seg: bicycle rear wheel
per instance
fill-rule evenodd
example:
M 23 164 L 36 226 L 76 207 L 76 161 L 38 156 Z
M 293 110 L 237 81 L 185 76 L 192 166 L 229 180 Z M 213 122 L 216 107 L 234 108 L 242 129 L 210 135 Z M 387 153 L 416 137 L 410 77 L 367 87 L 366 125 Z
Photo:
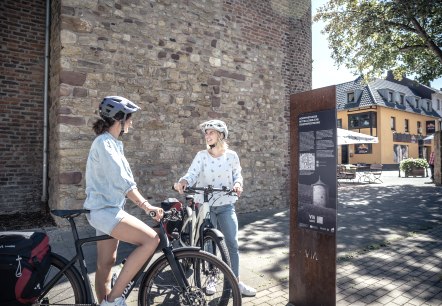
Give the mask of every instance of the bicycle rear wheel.
M 149 269 L 140 286 L 139 293 L 139 305 L 143 306 L 158 305 L 212 305 L 226 306 L 228 305 L 237 306 L 241 305 L 241 296 L 236 278 L 228 266 L 216 257 L 206 252 L 199 250 L 182 250 L 178 249 L 173 251 L 177 262 L 182 268 L 189 286 L 186 290 L 182 290 L 177 282 L 169 264 L 164 255 L 159 258 Z
M 67 264 L 67 260 L 58 254 L 51 253 L 51 265 L 49 270 L 45 277 L 43 294 L 38 299 L 39 305 L 61 305 L 84 304 L 90 304 L 92 301 L 87 296 L 85 287 L 82 279 L 78 271 L 73 267 L 71 267 L 58 276 L 58 273 L 64 269 Z M 54 285 L 49 283 L 54 280 Z

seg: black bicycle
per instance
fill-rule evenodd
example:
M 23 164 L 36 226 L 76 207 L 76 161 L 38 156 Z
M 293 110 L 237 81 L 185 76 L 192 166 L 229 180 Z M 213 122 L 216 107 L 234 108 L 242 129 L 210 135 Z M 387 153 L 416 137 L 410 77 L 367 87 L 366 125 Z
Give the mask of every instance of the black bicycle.
M 241 295 L 236 278 L 230 268 L 223 262 L 213 255 L 203 251 L 196 247 L 186 247 L 174 249 L 168 239 L 163 227 L 163 222 L 167 220 L 176 220 L 180 217 L 175 209 L 164 213 L 164 218 L 160 222 L 159 230 L 160 242 L 159 248 L 163 254 L 149 265 L 153 256 L 149 258 L 124 291 L 123 295 L 126 299 L 134 288 L 139 284 L 138 305 L 142 306 L 151 305 L 241 305 Z M 97 305 L 90 282 L 82 248 L 84 244 L 112 238 L 108 235 L 80 238 L 77 229 L 74 219 L 89 210 L 80 210 L 52 210 L 53 215 L 69 220 L 73 234 L 76 254 L 70 261 L 55 253 L 51 252 L 51 267 L 45 278 L 43 292 L 34 305 L 46 306 L 53 305 L 74 305 L 78 304 Z M 208 293 L 208 283 L 211 287 Z M 79 269 L 74 265 L 78 265 Z

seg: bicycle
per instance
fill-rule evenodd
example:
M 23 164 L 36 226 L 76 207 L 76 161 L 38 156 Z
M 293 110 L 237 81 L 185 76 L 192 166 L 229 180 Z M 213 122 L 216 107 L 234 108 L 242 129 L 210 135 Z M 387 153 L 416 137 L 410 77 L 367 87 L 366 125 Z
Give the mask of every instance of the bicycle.
M 231 265 L 229 253 L 222 232 L 215 228 L 211 221 L 210 212 L 209 196 L 217 192 L 221 192 L 227 195 L 237 196 L 232 190 L 226 187 L 218 188 L 209 185 L 206 187 L 188 187 L 183 191 L 187 194 L 185 204 L 182 210 L 184 214 L 182 226 L 178 233 L 169 235 L 179 241 L 180 246 L 198 246 L 202 250 L 209 252 L 222 259 L 227 265 Z M 202 204 L 195 202 L 193 195 L 202 191 L 204 201 Z
M 127 286 L 122 295 L 127 298 L 135 286 L 139 283 L 138 305 L 142 306 L 153 305 L 241 305 L 241 295 L 236 278 L 230 268 L 223 262 L 213 255 L 203 251 L 196 247 L 185 247 L 174 250 L 163 228 L 163 223 L 167 220 L 175 220 L 180 217 L 176 211 L 165 212 L 159 223 L 160 249 L 163 253 L 149 265 L 154 255 L 149 258 Z M 45 278 L 43 291 L 33 306 L 66 305 L 97 305 L 90 283 L 82 247 L 84 244 L 113 238 L 107 235 L 80 238 L 77 229 L 74 219 L 82 214 L 90 211 L 83 209 L 78 210 L 51 210 L 53 215 L 69 220 L 74 240 L 76 254 L 70 261 L 58 254 L 51 252 L 51 267 Z M 209 282 L 216 285 L 216 290 L 210 294 L 205 293 L 206 286 Z M 153 218 L 155 213 L 151 212 Z M 79 270 L 75 265 L 79 265 Z

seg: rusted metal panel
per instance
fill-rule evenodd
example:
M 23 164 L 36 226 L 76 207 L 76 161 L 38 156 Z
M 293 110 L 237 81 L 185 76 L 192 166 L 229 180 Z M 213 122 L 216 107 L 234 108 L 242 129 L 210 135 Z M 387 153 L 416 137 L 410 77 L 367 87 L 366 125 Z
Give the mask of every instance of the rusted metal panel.
M 336 86 L 331 86 L 310 91 L 291 95 L 290 100 L 290 153 L 291 171 L 290 238 L 289 302 L 297 306 L 332 305 L 336 305 L 336 236 L 298 227 L 298 172 L 299 168 L 298 133 L 298 115 L 326 110 L 336 109 Z

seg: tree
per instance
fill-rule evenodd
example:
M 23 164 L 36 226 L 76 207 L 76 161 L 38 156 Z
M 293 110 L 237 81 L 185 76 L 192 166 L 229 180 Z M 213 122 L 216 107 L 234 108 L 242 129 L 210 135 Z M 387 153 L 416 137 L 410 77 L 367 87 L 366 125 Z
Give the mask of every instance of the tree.
M 332 51 L 332 57 L 338 66 L 344 65 L 355 74 L 362 74 L 368 77 L 379 77 L 388 70 L 392 70 L 396 78 L 400 79 L 404 75 L 415 75 L 419 82 L 426 83 L 442 76 L 442 0 L 329 0 L 324 6 L 320 7 L 314 17 L 314 22 L 322 21 L 326 24 L 323 33 L 328 35 L 329 46 Z

